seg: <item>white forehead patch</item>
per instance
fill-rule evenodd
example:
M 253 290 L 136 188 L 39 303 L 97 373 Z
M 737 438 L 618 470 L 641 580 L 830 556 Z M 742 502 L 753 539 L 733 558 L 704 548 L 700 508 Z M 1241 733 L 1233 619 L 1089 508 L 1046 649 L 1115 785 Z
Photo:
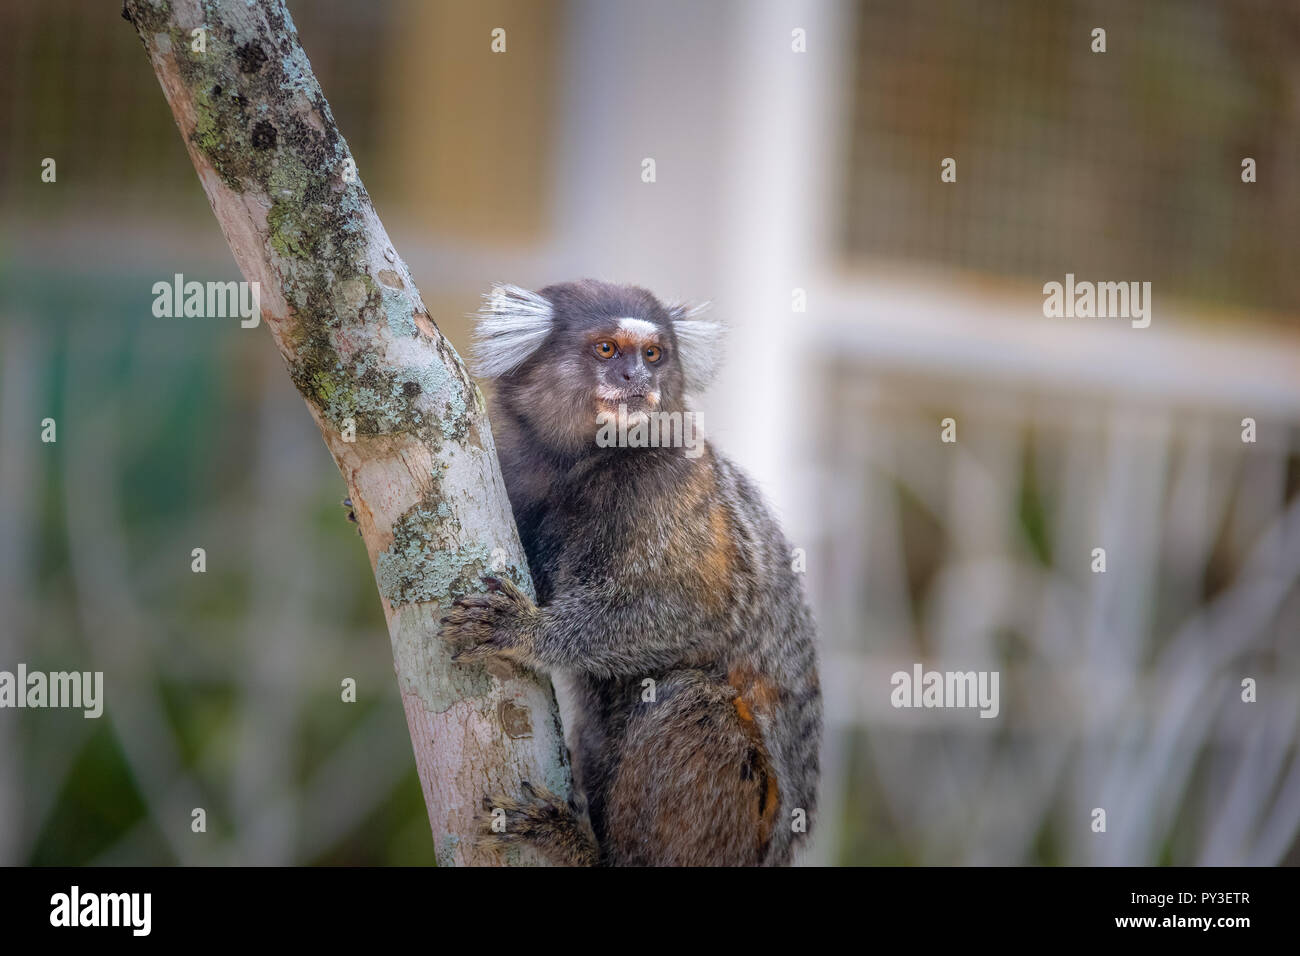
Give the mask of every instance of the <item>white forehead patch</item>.
M 655 324 L 646 320 L 630 317 L 623 317 L 618 320 L 618 328 L 622 331 L 631 335 L 648 338 L 657 334 L 659 330 Z

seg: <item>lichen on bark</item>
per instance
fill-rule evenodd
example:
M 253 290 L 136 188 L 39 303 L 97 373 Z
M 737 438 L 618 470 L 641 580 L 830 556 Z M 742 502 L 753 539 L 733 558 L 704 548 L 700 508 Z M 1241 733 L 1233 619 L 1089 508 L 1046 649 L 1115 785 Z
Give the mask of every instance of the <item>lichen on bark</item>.
M 218 220 L 246 279 L 262 283 L 262 314 L 285 360 L 288 373 L 310 406 L 351 493 L 387 615 L 396 668 L 440 862 L 496 862 L 463 838 L 474 830 L 483 786 L 542 779 L 559 794 L 568 791 L 568 766 L 551 689 L 526 672 L 455 666 L 437 637 L 438 612 L 455 594 L 478 589 L 483 573 L 505 574 L 532 591 L 495 455 L 482 395 L 428 313 L 408 270 L 391 246 L 281 0 L 125 0 L 124 14 L 141 36 Z M 203 28 L 203 51 L 192 48 L 197 28 Z M 541 861 L 526 851 L 509 860 Z

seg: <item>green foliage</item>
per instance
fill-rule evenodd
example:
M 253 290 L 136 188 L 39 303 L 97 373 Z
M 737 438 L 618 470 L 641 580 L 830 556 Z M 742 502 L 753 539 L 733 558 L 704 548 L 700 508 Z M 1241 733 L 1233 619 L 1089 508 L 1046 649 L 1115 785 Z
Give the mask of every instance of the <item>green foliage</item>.
M 35 443 L 24 578 L 31 581 L 29 628 L 17 636 L 20 657 L 33 669 L 103 670 L 105 715 L 94 721 L 67 710 L 24 711 L 18 719 L 25 863 L 70 865 L 100 862 L 168 865 L 177 861 L 172 842 L 179 840 L 202 861 L 237 862 L 259 813 L 287 807 L 288 862 L 363 865 L 433 863 L 433 846 L 393 671 L 388 635 L 364 548 L 338 503 L 346 491 L 301 399 L 295 395 L 264 329 L 242 330 L 236 320 L 154 318 L 151 285 L 179 270 L 200 280 L 233 278 L 231 266 L 160 263 L 158 275 L 0 274 L 0 291 L 15 315 L 34 317 L 22 340 L 33 343 L 36 421 L 49 414 L 59 422 L 57 444 Z M 195 835 L 164 798 L 185 782 L 207 812 L 207 833 Z M 121 746 L 141 721 L 164 744 L 158 753 Z M 259 524 L 282 511 L 285 535 L 259 534 Z M 342 678 L 357 680 L 357 703 L 340 700 Z M 191 571 L 193 547 L 206 548 L 207 572 Z M 340 809 L 338 825 L 309 810 L 323 806 Z M 76 506 L 94 509 L 91 523 L 69 520 Z

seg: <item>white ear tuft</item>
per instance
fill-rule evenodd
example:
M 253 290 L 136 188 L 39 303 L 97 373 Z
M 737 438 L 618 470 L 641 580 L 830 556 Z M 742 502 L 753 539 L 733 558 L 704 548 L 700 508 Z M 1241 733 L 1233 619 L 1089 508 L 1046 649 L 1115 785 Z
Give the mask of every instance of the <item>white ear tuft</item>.
M 670 306 L 669 313 L 678 347 L 678 357 L 682 367 L 688 391 L 695 392 L 703 390 L 712 380 L 721 364 L 721 349 L 726 329 L 721 323 L 699 318 L 710 307 L 709 302 L 692 306 L 678 305 Z
M 510 284 L 494 284 L 492 291 L 484 295 L 475 330 L 472 367 L 475 374 L 483 378 L 497 378 L 512 372 L 525 362 L 542 344 L 551 331 L 553 322 L 553 307 L 549 300 L 531 291 Z

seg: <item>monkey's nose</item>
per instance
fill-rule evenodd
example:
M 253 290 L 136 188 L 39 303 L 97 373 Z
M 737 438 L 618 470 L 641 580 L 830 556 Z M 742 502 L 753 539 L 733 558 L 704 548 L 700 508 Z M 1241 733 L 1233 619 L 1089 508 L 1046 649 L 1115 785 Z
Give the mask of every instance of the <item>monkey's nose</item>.
M 650 380 L 649 371 L 639 362 L 630 362 L 618 368 L 618 374 L 624 382 L 635 387 L 648 384 Z

